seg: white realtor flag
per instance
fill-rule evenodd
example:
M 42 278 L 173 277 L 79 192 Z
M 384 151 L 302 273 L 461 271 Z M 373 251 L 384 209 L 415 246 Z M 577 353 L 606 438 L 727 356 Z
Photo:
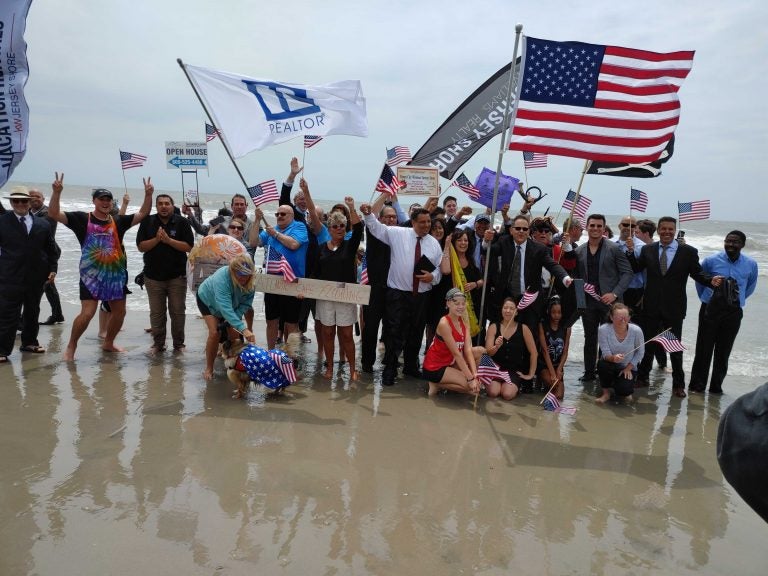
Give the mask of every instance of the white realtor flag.
M 245 77 L 240 75 L 188 65 L 184 65 L 199 94 L 205 103 L 223 140 L 235 157 L 239 158 L 254 150 L 258 150 L 304 135 L 325 136 L 339 134 L 358 136 L 368 136 L 365 101 L 359 81 L 348 80 L 320 86 L 314 86 Z
M 15 168 L 23 159 L 26 149 L 29 124 L 29 111 L 24 95 L 24 88 L 29 74 L 24 36 L 27 15 L 32 0 L 1 0 L 0 5 L 0 186 L 4 185 L 11 176 Z

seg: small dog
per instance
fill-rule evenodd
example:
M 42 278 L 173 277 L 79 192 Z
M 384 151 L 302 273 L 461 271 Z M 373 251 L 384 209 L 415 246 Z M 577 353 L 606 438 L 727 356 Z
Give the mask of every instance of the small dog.
M 285 350 L 266 350 L 254 344 L 239 342 L 223 344 L 221 350 L 227 372 L 227 377 L 236 387 L 233 393 L 233 398 L 245 398 L 250 383 L 268 388 L 270 394 L 281 395 L 286 387 L 297 380 L 296 371 L 298 364 L 297 352 L 300 341 L 300 334 L 292 333 L 288 338 L 285 345 Z

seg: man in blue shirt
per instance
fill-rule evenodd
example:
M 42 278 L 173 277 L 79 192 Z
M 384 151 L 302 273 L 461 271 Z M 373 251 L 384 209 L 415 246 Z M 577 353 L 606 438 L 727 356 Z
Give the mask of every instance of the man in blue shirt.
M 702 267 L 704 272 L 713 276 L 717 275 L 735 279 L 738 286 L 738 306 L 735 301 L 729 304 L 721 299 L 721 292 L 728 282 L 723 283 L 717 291 L 700 284 L 695 285 L 702 304 L 700 310 L 695 355 L 689 385 L 689 392 L 704 392 L 709 375 L 710 364 L 712 364 L 712 373 L 709 388 L 709 393 L 722 394 L 722 383 L 727 373 L 729 357 L 741 323 L 745 301 L 755 291 L 758 275 L 758 268 L 755 260 L 741 253 L 746 241 L 746 235 L 737 229 L 727 234 L 724 241 L 724 250 L 708 257 L 703 260 Z

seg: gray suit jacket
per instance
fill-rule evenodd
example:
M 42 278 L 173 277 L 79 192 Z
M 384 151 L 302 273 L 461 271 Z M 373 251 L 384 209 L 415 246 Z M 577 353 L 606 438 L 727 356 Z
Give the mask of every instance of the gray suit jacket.
M 600 260 L 598 264 L 599 272 L 599 281 L 600 295 L 611 293 L 617 294 L 617 301 L 622 301 L 622 296 L 632 280 L 633 270 L 623 250 L 616 244 L 604 238 L 602 242 Z M 587 256 L 589 248 L 589 243 L 585 242 L 576 248 L 577 268 L 578 277 L 587 280 Z M 588 297 L 587 302 L 588 307 L 601 306 L 594 298 Z

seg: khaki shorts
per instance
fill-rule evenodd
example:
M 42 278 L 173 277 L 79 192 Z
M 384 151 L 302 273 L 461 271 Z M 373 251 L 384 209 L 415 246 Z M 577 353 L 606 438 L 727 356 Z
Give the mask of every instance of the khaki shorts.
M 352 326 L 357 320 L 357 304 L 346 303 L 324 300 L 316 300 L 315 318 L 320 321 L 323 325 L 330 326 Z

